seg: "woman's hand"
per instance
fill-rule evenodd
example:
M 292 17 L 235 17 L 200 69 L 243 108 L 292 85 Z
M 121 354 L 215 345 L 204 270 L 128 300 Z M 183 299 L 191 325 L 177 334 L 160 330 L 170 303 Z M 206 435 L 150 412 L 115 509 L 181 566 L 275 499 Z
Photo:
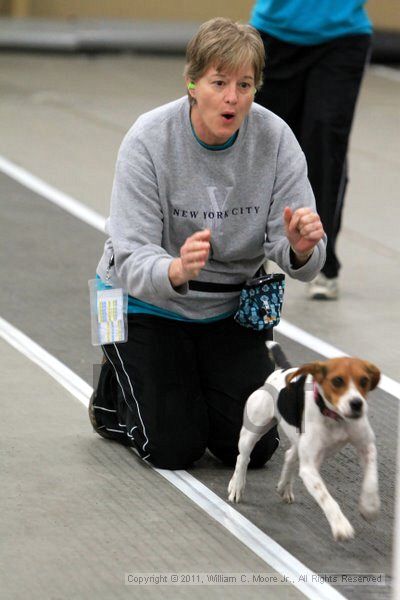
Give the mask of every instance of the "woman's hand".
M 198 276 L 201 270 L 207 262 L 210 250 L 210 242 L 211 234 L 210 230 L 206 229 L 195 233 L 186 240 L 180 250 L 180 257 L 173 260 L 170 265 L 168 274 L 172 286 L 177 287 Z
M 319 215 L 310 208 L 306 207 L 297 209 L 294 213 L 289 207 L 285 207 L 283 216 L 286 236 L 296 257 L 297 265 L 295 266 L 300 266 L 306 263 L 312 253 L 314 248 L 324 235 L 324 230 Z

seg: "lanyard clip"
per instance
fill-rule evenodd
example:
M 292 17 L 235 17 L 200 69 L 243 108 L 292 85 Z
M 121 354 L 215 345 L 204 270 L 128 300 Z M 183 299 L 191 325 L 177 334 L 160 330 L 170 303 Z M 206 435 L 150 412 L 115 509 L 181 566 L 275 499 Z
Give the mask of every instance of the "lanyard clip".
M 111 267 L 115 265 L 114 257 L 114 253 L 113 253 L 110 258 L 108 266 L 106 272 L 106 285 L 110 285 L 110 281 L 111 273 L 110 275 Z

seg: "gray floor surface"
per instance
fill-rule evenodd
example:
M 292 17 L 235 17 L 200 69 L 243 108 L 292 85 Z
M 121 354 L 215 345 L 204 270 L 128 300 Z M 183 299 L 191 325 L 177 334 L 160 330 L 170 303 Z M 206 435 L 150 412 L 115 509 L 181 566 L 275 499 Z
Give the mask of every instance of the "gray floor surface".
M 267 571 L 263 562 L 127 450 L 101 440 L 90 432 L 83 407 L 36 367 L 2 342 L 0 346 L 8 392 L 1 427 L 5 461 L 5 510 L 1 512 L 2 554 L 5 571 L 0 598 L 123 598 L 146 593 L 151 597 L 203 597 L 205 588 L 125 588 L 122 577 L 126 571 Z M 0 55 L 0 154 L 106 215 L 116 152 L 122 136 L 137 114 L 181 94 L 182 59 L 145 57 L 96 58 L 8 55 Z M 372 72 L 368 73 L 359 104 L 350 153 L 352 180 L 347 199 L 339 252 L 343 260 L 342 295 L 337 303 L 312 303 L 306 300 L 304 285 L 290 281 L 286 295 L 284 318 L 346 351 L 375 361 L 388 376 L 398 379 L 400 323 L 398 318 L 400 245 L 397 231 L 400 208 L 396 202 L 400 182 L 399 167 L 400 83 Z M 99 360 L 99 353 L 90 346 L 87 281 L 92 275 L 105 236 L 1 174 L 0 221 L 1 279 L 0 314 L 91 384 L 93 367 Z M 360 473 L 353 450 L 346 450 L 324 466 L 324 476 L 356 530 L 356 539 L 348 544 L 333 544 L 322 514 L 298 482 L 296 504 L 283 506 L 274 492 L 283 454 L 281 448 L 266 469 L 250 472 L 245 500 L 237 509 L 309 567 L 318 572 L 384 572 L 390 581 L 392 553 L 393 508 L 398 400 L 378 389 L 371 396 L 371 421 L 376 432 L 383 508 L 376 524 L 366 525 L 356 512 Z M 207 455 L 191 472 L 224 500 L 231 473 Z M 349 598 L 389 598 L 389 585 L 338 589 Z M 316 355 L 280 335 L 291 361 L 301 363 Z M 255 598 L 266 592 L 260 587 L 229 587 L 229 596 Z M 270 597 L 300 597 L 295 589 L 287 587 L 276 589 Z M 215 585 L 205 591 L 212 597 L 221 597 L 227 591 Z

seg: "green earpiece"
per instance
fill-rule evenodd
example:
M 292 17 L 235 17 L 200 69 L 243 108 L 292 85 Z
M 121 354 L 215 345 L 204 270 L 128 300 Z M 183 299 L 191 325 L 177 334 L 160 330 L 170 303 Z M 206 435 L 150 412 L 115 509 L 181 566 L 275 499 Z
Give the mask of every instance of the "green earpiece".
M 194 88 L 196 87 L 194 82 L 190 82 L 187 87 L 190 90 L 196 89 Z
M 257 88 L 254 88 L 253 93 L 254 94 L 258 93 L 257 92 Z

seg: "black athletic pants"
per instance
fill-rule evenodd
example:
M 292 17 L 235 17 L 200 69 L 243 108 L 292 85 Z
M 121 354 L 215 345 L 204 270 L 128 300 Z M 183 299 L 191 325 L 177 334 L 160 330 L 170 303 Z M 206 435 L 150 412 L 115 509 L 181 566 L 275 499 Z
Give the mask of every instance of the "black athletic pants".
M 230 318 L 207 324 L 187 323 L 146 315 L 129 315 L 129 342 L 103 346 L 103 350 L 107 360 L 102 367 L 94 401 L 96 422 L 121 443 L 134 445 L 141 455 L 158 468 L 177 469 L 186 468 L 202 456 L 207 448 L 226 465 L 234 466 L 238 452 L 238 442 L 245 402 L 250 393 L 261 386 L 273 368 L 265 346 L 266 334 L 247 329 L 237 324 Z M 277 430 L 274 426 L 256 445 L 252 454 L 250 466 L 261 466 L 271 457 L 279 442 Z
M 261 32 L 266 52 L 266 63 L 262 90 L 256 95 L 255 100 L 285 120 L 294 132 L 306 156 L 309 179 L 315 195 L 317 208 L 327 236 L 327 259 L 322 271 L 328 278 L 336 277 L 341 267 L 335 252 L 336 239 L 340 228 L 343 203 L 347 180 L 347 165 L 346 156 L 353 117 L 364 68 L 369 53 L 370 35 L 345 36 L 320 45 L 304 46 L 286 43 Z

